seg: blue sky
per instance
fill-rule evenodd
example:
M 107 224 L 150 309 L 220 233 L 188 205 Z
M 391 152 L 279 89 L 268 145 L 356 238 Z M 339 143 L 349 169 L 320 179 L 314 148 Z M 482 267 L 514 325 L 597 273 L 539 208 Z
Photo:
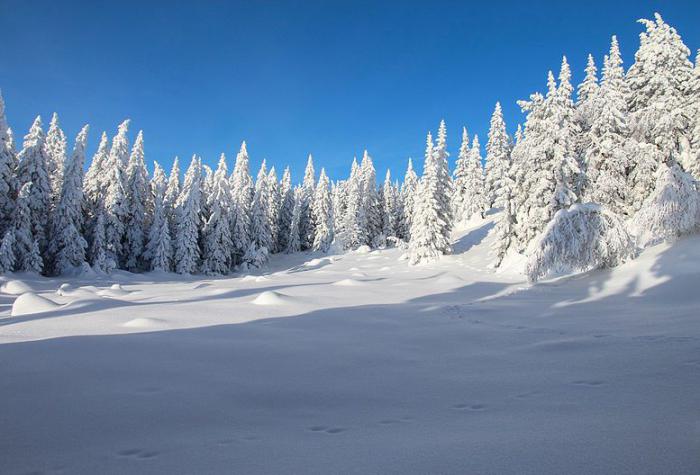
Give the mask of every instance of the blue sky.
M 479 2 L 333 1 L 161 2 L 116 2 L 0 0 L 0 34 L 3 46 L 0 79 L 9 121 L 18 136 L 23 136 L 37 113 L 47 121 L 56 110 L 71 141 L 83 123 L 91 123 L 90 152 L 94 151 L 102 129 L 113 135 L 121 119 L 132 118 L 132 141 L 138 129 L 144 129 L 147 159 L 169 167 L 175 154 L 188 160 L 193 153 L 201 154 L 206 164 L 214 165 L 223 150 L 232 162 L 241 140 L 246 139 L 255 170 L 263 157 L 278 167 L 291 164 L 295 181 L 300 179 L 308 152 L 335 178 L 346 176 L 353 156 L 368 148 L 381 177 L 388 166 L 402 177 L 407 156 L 422 161 L 426 131 L 435 130 L 441 117 L 447 121 L 452 160 L 456 157 L 462 125 L 479 135 L 485 145 L 490 115 L 497 100 L 502 102 L 509 131 L 522 119 L 515 101 L 545 87 L 546 70 L 559 68 L 562 55 L 566 53 L 578 83 L 590 51 L 600 64 L 612 34 L 618 34 L 626 67 L 632 63 L 641 26 L 634 21 L 658 11 L 679 31 L 692 51 L 700 47 L 700 1 Z

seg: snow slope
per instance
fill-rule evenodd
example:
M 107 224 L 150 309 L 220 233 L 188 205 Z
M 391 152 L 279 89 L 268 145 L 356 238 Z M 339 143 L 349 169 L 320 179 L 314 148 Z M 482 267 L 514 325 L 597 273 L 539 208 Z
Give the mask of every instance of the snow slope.
M 494 272 L 488 269 L 491 222 L 483 221 L 457 234 L 454 254 L 433 265 L 409 267 L 398 249 L 336 256 L 308 255 L 277 256 L 262 276 L 213 279 L 162 274 L 138 275 L 118 273 L 109 280 L 57 280 L 18 275 L 4 277 L 2 288 L 51 301 L 41 313 L 30 313 L 15 292 L 0 293 L 0 473 L 199 473 L 328 473 L 581 474 L 698 473 L 700 458 L 700 237 L 651 248 L 636 260 L 618 268 L 552 280 L 530 287 L 516 271 Z

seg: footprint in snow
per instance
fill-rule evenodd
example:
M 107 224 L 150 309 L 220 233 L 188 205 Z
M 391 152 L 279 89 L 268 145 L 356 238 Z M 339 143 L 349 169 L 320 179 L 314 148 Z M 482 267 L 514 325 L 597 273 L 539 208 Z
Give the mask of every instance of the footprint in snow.
M 483 410 L 487 407 L 483 404 L 457 404 L 451 407 L 454 409 L 460 410 L 481 411 Z
M 338 427 L 331 427 L 319 425 L 320 426 L 312 426 L 308 428 L 309 431 L 316 432 L 324 432 L 330 434 L 337 434 L 343 432 L 347 430 L 346 428 Z
M 118 451 L 117 455 L 121 457 L 137 459 L 150 459 L 155 457 L 159 455 L 159 452 L 155 451 L 148 451 L 141 449 L 133 448 L 131 449 L 126 449 Z

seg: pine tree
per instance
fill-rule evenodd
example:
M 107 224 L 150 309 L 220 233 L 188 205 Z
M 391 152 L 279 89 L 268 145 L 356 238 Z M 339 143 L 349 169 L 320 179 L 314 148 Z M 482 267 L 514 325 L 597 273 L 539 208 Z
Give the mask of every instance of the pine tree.
M 456 222 L 464 224 L 477 214 L 482 217 L 487 207 L 488 200 L 486 192 L 485 183 L 481 162 L 480 146 L 478 136 L 474 137 L 473 146 L 469 149 L 469 140 L 466 128 L 463 128 L 462 142 L 455 171 L 453 202 L 453 212 Z
M 41 255 L 45 253 L 47 245 L 46 233 L 49 222 L 49 212 L 51 200 L 51 193 L 50 182 L 46 167 L 49 159 L 45 144 L 45 138 L 42 128 L 41 118 L 37 117 L 24 141 L 23 148 L 19 155 L 18 179 L 22 187 L 28 183 L 33 185 L 26 191 L 30 194 L 26 197 L 32 238 L 37 240 Z
M 247 251 L 252 240 L 250 228 L 250 219 L 254 192 L 252 179 L 249 173 L 249 160 L 245 141 L 244 141 L 237 156 L 233 172 L 231 177 L 232 203 L 232 238 L 233 242 L 232 251 L 232 262 L 236 265 L 242 263 L 243 257 Z
M 598 115 L 594 119 L 589 133 L 590 143 L 585 154 L 587 165 L 587 176 L 589 183 L 584 196 L 585 200 L 597 203 L 618 214 L 627 214 L 628 204 L 628 187 L 626 173 L 629 166 L 628 149 L 627 105 L 625 100 L 624 75 L 618 44 L 615 36 L 613 36 L 609 55 L 605 59 L 602 84 L 598 93 L 600 103 Z
M 15 270 L 40 273 L 43 267 L 43 264 L 40 253 L 37 240 L 34 235 L 32 223 L 32 217 L 31 202 L 33 196 L 31 190 L 33 186 L 32 182 L 25 182 L 20 190 L 15 209 L 13 226 L 14 232 L 14 244 Z
M 183 187 L 175 207 L 176 225 L 175 248 L 174 259 L 175 271 L 180 274 L 191 274 L 197 271 L 200 257 L 199 240 L 201 201 L 201 181 L 202 171 L 201 160 L 195 155 L 192 159 L 185 176 Z
M 294 204 L 294 190 L 291 183 L 291 175 L 289 167 L 286 167 L 280 185 L 280 207 L 278 229 L 279 229 L 278 246 L 279 251 L 285 251 L 288 246 L 288 239 L 290 235 L 290 229 L 293 216 Z
M 58 275 L 64 274 L 86 263 L 86 255 L 87 243 L 82 235 L 83 223 L 83 180 L 85 153 L 89 128 L 86 124 L 77 136 L 71 158 L 62 163 L 63 169 L 59 198 L 53 216 L 51 238 L 49 245 L 49 253 L 53 258 L 53 272 Z
M 314 239 L 314 231 L 311 213 L 311 209 L 315 188 L 315 174 L 312 155 L 309 155 L 308 158 L 303 181 L 302 186 L 300 224 L 300 237 L 302 250 L 310 249 L 313 245 Z
M 164 212 L 169 226 L 171 240 L 176 236 L 176 230 L 175 207 L 181 190 L 180 175 L 179 158 L 175 156 L 169 176 L 163 201 Z
M 61 182 L 63 173 L 64 164 L 67 157 L 67 139 L 58 122 L 58 114 L 54 112 L 46 136 L 46 141 L 45 145 L 48 158 L 46 167 L 50 182 L 52 208 L 56 205 L 60 197 L 62 186 Z
M 398 212 L 397 193 L 391 181 L 391 171 L 387 169 L 381 195 L 382 201 L 382 234 L 385 245 L 395 243 L 398 238 Z
M 495 257 L 494 267 L 499 267 L 507 253 L 513 244 L 515 236 L 516 210 L 516 202 L 514 197 L 515 181 L 510 171 L 503 176 L 502 182 L 496 197 L 496 206 L 502 209 L 498 216 L 494 230 L 495 239 L 492 245 L 491 249 Z
M 509 169 L 510 153 L 510 139 L 507 133 L 500 103 L 497 102 L 491 119 L 487 145 L 486 146 L 486 168 L 485 183 L 488 201 L 487 208 L 491 208 L 496 200 L 496 196 L 499 189 L 504 186 L 503 182 L 506 178 Z
M 139 131 L 130 156 L 126 173 L 126 201 L 127 207 L 125 241 L 124 246 L 126 255 L 125 268 L 131 271 L 135 271 L 143 267 L 143 255 L 145 247 L 147 216 L 149 208 L 149 180 L 144 158 L 143 132 Z
M 346 207 L 345 214 L 342 220 L 342 227 L 337 233 L 339 241 L 342 245 L 344 249 L 354 249 L 368 242 L 366 209 L 363 204 L 363 179 L 360 167 L 355 159 L 353 159 L 350 176 L 346 184 Z
M 343 220 L 346 212 L 347 206 L 346 185 L 346 181 L 341 180 L 332 183 L 331 189 L 331 193 L 333 209 L 333 215 L 334 233 L 335 235 L 334 242 L 341 246 L 342 246 L 341 239 L 337 236 L 342 233 Z
M 696 180 L 700 180 L 700 49 L 696 54 L 694 70 L 693 71 L 693 78 L 686 91 L 686 96 L 694 106 L 691 105 L 691 117 L 689 147 L 687 157 L 683 164 L 684 169 L 693 176 Z
M 267 208 L 268 212 L 268 221 L 270 225 L 271 237 L 271 246 L 270 251 L 273 253 L 277 253 L 282 249 L 279 247 L 280 233 L 280 222 L 281 200 L 280 188 L 275 167 L 272 166 L 267 176 L 268 196 L 268 204 Z
M 99 208 L 95 221 L 95 225 L 93 229 L 93 235 L 90 250 L 90 259 L 93 270 L 104 273 L 109 273 L 116 268 L 116 263 L 113 258 L 108 255 L 106 242 L 105 221 L 105 211 Z
M 97 150 L 85 175 L 84 182 L 85 209 L 87 218 L 92 221 L 96 219 L 96 215 L 99 214 L 99 209 L 103 207 L 103 199 L 107 181 L 106 179 L 107 165 L 110 152 L 109 141 L 106 132 L 103 132 Z
M 293 190 L 293 197 L 294 203 L 291 223 L 290 226 L 289 236 L 287 240 L 287 244 L 286 253 L 293 253 L 301 251 L 300 234 L 299 228 L 301 219 L 302 197 L 302 193 L 301 188 L 298 187 Z
M 157 162 L 154 162 L 154 170 L 153 177 L 151 181 L 151 189 L 153 204 L 153 217 L 149 231 L 148 240 L 144 257 L 149 261 L 149 269 L 152 271 L 171 272 L 172 268 L 172 245 L 168 220 L 164 203 L 167 186 L 165 172 Z
M 401 237 L 405 242 L 409 242 L 411 237 L 410 233 L 412 221 L 415 209 L 416 194 L 418 187 L 418 178 L 413 168 L 412 159 L 409 157 L 407 168 L 401 190 L 402 213 L 401 214 Z
M 104 204 L 105 250 L 108 259 L 118 266 L 123 262 L 125 255 L 123 244 L 126 229 L 125 228 L 129 211 L 126 193 L 125 172 L 129 155 L 129 150 L 127 134 L 130 121 L 127 119 L 119 125 L 117 134 L 113 139 L 111 148 L 106 165 L 106 186 Z
M 423 172 L 418 189 L 414 215 L 411 228 L 411 240 L 409 244 L 409 263 L 414 264 L 436 260 L 441 255 L 450 252 L 450 243 L 443 234 L 444 226 L 440 211 L 443 204 L 440 199 L 441 188 L 439 184 L 439 165 L 436 159 L 432 136 L 429 132 L 427 138 L 426 154 Z
M 334 225 L 332 201 L 330 191 L 330 183 L 324 169 L 322 167 L 318 183 L 315 189 L 314 199 L 312 205 L 312 215 L 315 232 L 313 247 L 314 251 L 328 252 L 334 239 Z
M 16 168 L 16 158 L 14 148 L 11 144 L 11 133 L 8 126 L 5 114 L 5 106 L 3 98 L 0 92 L 0 233 L 4 235 L 12 220 L 12 213 L 14 206 L 14 197 L 16 185 L 14 184 Z
M 590 131 L 592 125 L 599 112 L 598 111 L 600 103 L 599 97 L 599 90 L 600 88 L 597 75 L 597 68 L 593 56 L 589 54 L 583 82 L 578 86 L 577 93 L 577 101 L 575 107 L 574 119 L 578 133 L 575 138 L 575 155 L 581 159 L 580 165 L 583 172 L 587 169 L 587 164 L 585 158 L 586 152 L 590 146 L 591 142 Z M 587 174 L 582 172 L 579 176 L 578 190 L 579 196 L 583 196 L 589 184 Z
M 378 246 L 377 240 L 380 236 L 382 227 L 381 216 L 381 204 L 377 190 L 376 172 L 371 158 L 365 149 L 360 166 L 360 194 L 363 219 L 365 241 L 361 243 L 371 246 Z
M 252 249 L 249 250 L 249 256 L 246 263 L 250 266 L 259 267 L 268 261 L 269 255 L 269 251 L 272 245 L 272 239 L 268 208 L 269 202 L 269 196 L 267 182 L 267 169 L 265 160 L 264 159 L 256 179 L 255 190 L 251 214 L 251 223 Z
M 3 236 L 2 242 L 0 245 L 0 274 L 8 273 L 13 271 L 15 266 L 14 241 L 14 229 L 8 229 Z
M 439 205 L 438 212 L 440 219 L 443 238 L 448 244 L 442 253 L 447 253 L 451 252 L 451 248 L 450 244 L 453 224 L 453 218 L 451 202 L 451 198 L 453 190 L 453 186 L 449 170 L 448 159 L 449 155 L 446 144 L 447 138 L 447 134 L 445 121 L 443 119 L 439 125 L 437 142 L 435 146 L 434 158 L 437 168 L 437 198 Z
M 208 203 L 208 211 L 203 230 L 203 260 L 202 269 L 205 274 L 214 275 L 224 275 L 232 268 L 230 251 L 232 244 L 230 218 L 231 196 L 228 179 L 228 172 L 225 155 L 221 154 L 217 168 L 213 176 Z

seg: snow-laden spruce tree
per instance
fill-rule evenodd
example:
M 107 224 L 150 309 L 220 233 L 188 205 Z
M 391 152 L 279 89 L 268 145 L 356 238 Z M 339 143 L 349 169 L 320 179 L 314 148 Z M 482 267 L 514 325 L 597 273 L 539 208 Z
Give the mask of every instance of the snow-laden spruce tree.
M 116 263 L 107 251 L 105 225 L 105 212 L 101 207 L 96 214 L 92 240 L 90 248 L 90 263 L 93 270 L 103 273 L 109 273 L 116 268 Z
M 301 249 L 299 225 L 300 225 L 302 203 L 301 205 L 302 193 L 300 186 L 293 189 L 293 203 L 294 201 L 292 219 L 290 225 L 289 235 L 287 239 L 287 247 L 285 251 L 287 253 L 292 253 L 299 252 Z
M 129 211 L 126 193 L 125 171 L 127 166 L 129 154 L 129 146 L 127 134 L 130 121 L 127 119 L 119 125 L 118 132 L 114 137 L 105 168 L 106 182 L 104 205 L 105 251 L 108 258 L 118 266 L 123 263 L 126 256 L 123 244 L 126 223 Z
M 46 136 L 46 141 L 45 145 L 48 158 L 47 163 L 47 173 L 49 177 L 52 197 L 51 197 L 52 209 L 59 200 L 61 192 L 61 184 L 64 165 L 67 158 L 67 139 L 59 124 L 58 115 L 55 111 L 52 116 Z
M 96 217 L 103 205 L 104 194 L 106 186 L 106 178 L 107 166 L 110 150 L 109 140 L 106 132 L 103 132 L 96 152 L 93 156 L 89 167 L 84 178 L 83 192 L 85 200 L 85 214 L 87 219 L 92 222 Z
M 528 258 L 526 273 L 530 281 L 534 282 L 553 272 L 564 270 L 586 271 L 591 269 L 615 267 L 635 254 L 634 240 L 627 231 L 624 222 L 615 214 L 596 204 L 588 203 L 574 205 L 568 209 L 558 211 L 533 246 Z
M 593 119 L 589 132 L 589 145 L 585 152 L 588 185 L 584 195 L 586 201 L 597 203 L 622 216 L 628 213 L 628 195 L 627 170 L 630 165 L 628 139 L 626 91 L 624 73 L 617 39 L 613 35 L 609 55 L 605 57 L 602 82 L 598 95 L 598 113 Z
M 179 157 L 175 156 L 169 176 L 163 201 L 165 213 L 169 225 L 171 240 L 176 234 L 175 206 L 181 190 L 180 174 Z
M 201 218 L 201 195 L 202 171 L 201 160 L 195 155 L 192 159 L 186 173 L 182 189 L 175 208 L 176 224 L 174 263 L 176 272 L 180 274 L 192 274 L 197 272 L 200 258 L 199 237 Z
M 0 233 L 4 235 L 12 220 L 12 213 L 14 206 L 14 195 L 16 186 L 14 184 L 16 168 L 15 170 L 16 159 L 14 151 L 14 147 L 10 145 L 11 139 L 10 132 L 6 118 L 4 101 L 0 92 Z
M 510 150 L 511 146 L 501 108 L 500 102 L 497 102 L 491 118 L 486 149 L 486 156 L 485 183 L 487 194 L 487 208 L 491 208 L 494 204 L 497 191 L 503 186 L 503 182 L 509 170 L 510 154 Z
M 50 181 L 47 172 L 48 155 L 46 151 L 45 138 L 42 128 L 41 118 L 37 116 L 28 134 L 24 139 L 23 148 L 19 155 L 18 180 L 22 187 L 28 183 L 33 184 L 27 189 L 26 204 L 28 206 L 32 240 L 37 239 L 41 256 L 45 253 L 47 246 L 47 238 L 46 234 L 49 221 L 49 213 L 51 201 L 51 190 Z M 18 261 L 24 258 L 18 257 Z
M 510 170 L 502 178 L 501 185 L 496 193 L 494 206 L 502 210 L 498 215 L 494 231 L 495 238 L 492 245 L 491 250 L 495 258 L 493 265 L 496 267 L 500 266 L 505 256 L 513 244 L 514 239 L 516 216 L 516 202 L 514 198 L 515 181 Z
M 462 224 L 468 221 L 477 214 L 482 216 L 487 207 L 488 201 L 481 162 L 480 146 L 478 136 L 474 137 L 473 147 L 469 148 L 469 140 L 466 128 L 463 128 L 462 141 L 455 171 L 453 202 L 454 212 L 454 218 L 457 223 Z
M 295 200 L 294 199 L 294 190 L 292 186 L 290 167 L 285 167 L 280 185 L 280 206 L 278 226 L 279 234 L 277 247 L 280 252 L 285 251 L 288 245 L 288 241 L 293 214 Z
M 3 236 L 0 246 L 0 275 L 14 271 L 15 262 L 14 245 L 15 234 L 13 229 L 8 229 Z
M 143 267 L 143 254 L 145 250 L 145 242 L 147 234 L 147 227 L 148 215 L 151 207 L 150 200 L 149 180 L 144 157 L 143 131 L 139 131 L 131 153 L 126 171 L 126 198 L 127 208 L 125 238 L 124 244 L 126 257 L 125 266 L 127 270 L 136 271 Z
M 336 233 L 339 243 L 346 249 L 354 249 L 367 243 L 369 238 L 367 232 L 368 229 L 366 211 L 364 205 L 363 193 L 364 185 L 362 172 L 355 158 L 354 157 L 351 169 L 350 176 L 346 183 L 346 208 L 345 213 L 341 221 L 342 225 Z
M 576 119 L 583 134 L 590 129 L 594 118 L 597 113 L 597 97 L 599 90 L 599 86 L 597 74 L 597 68 L 593 57 L 590 53 L 588 56 L 584 79 L 577 89 L 576 114 Z
M 694 106 L 690 105 L 691 113 L 691 119 L 689 144 L 689 148 L 686 160 L 682 164 L 685 170 L 689 172 L 696 180 L 700 180 L 700 50 L 698 50 L 695 59 L 695 65 L 693 71 L 693 78 L 687 88 L 686 96 Z
M 332 200 L 330 190 L 330 183 L 324 168 L 322 168 L 316 188 L 312 205 L 312 216 L 314 224 L 315 233 L 313 245 L 313 250 L 327 253 L 334 239 L 334 224 Z
M 280 229 L 279 225 L 280 217 L 281 197 L 278 179 L 275 167 L 272 166 L 267 176 L 268 198 L 268 203 L 267 207 L 268 215 L 268 221 L 270 226 L 271 238 L 271 242 L 270 253 L 276 253 L 280 251 L 279 243 Z
M 639 244 L 643 246 L 657 243 L 664 240 L 670 240 L 682 235 L 697 231 L 700 226 L 700 192 L 698 188 L 698 184 L 691 175 L 683 171 L 677 163 L 670 166 L 661 163 L 656 174 L 656 181 L 655 188 L 645 201 L 633 220 Z
M 243 261 L 243 257 L 248 250 L 252 241 L 250 221 L 254 192 L 253 182 L 249 172 L 249 159 L 245 141 L 244 140 L 237 155 L 233 172 L 230 178 L 230 182 L 232 198 L 232 209 L 231 213 L 232 237 L 233 242 L 232 251 L 232 261 L 234 265 L 240 265 Z
M 314 241 L 314 231 L 311 213 L 311 209 L 315 188 L 315 173 L 312 155 L 309 154 L 302 184 L 301 192 L 300 229 L 300 238 L 302 250 L 311 249 Z
M 640 46 L 635 55 L 635 61 L 627 73 L 627 82 L 629 86 L 628 103 L 630 114 L 629 123 L 632 135 L 638 142 L 652 144 L 658 148 L 660 161 L 669 164 L 680 159 L 682 152 L 682 146 L 690 132 L 690 118 L 694 112 L 692 101 L 688 101 L 686 97 L 687 85 L 692 81 L 693 65 L 689 58 L 691 53 L 674 28 L 667 24 L 657 12 L 654 21 L 643 19 L 639 21 L 647 30 L 640 34 Z
M 153 206 L 153 214 L 148 236 L 144 257 L 148 262 L 150 271 L 170 272 L 172 269 L 172 261 L 173 253 L 169 225 L 164 204 L 165 195 L 167 187 L 167 183 L 165 173 L 161 166 L 155 161 L 153 177 L 150 184 Z
M 437 141 L 435 145 L 434 156 L 434 160 L 436 165 L 438 214 L 439 214 L 441 231 L 443 238 L 448 244 L 443 253 L 448 253 L 452 250 L 450 244 L 454 218 L 452 210 L 452 201 L 453 185 L 449 170 L 447 144 L 447 133 L 445 121 L 441 120 L 438 131 Z
M 382 210 L 382 229 L 381 233 L 383 245 L 393 245 L 397 242 L 398 236 L 398 203 L 397 192 L 391 180 L 391 173 L 388 168 L 387 170 L 381 192 Z
M 337 235 L 342 234 L 343 219 L 345 215 L 347 207 L 346 185 L 346 181 L 342 180 L 339 180 L 331 183 L 331 193 L 333 210 L 335 242 L 341 246 L 343 245 Z
M 15 270 L 40 273 L 43 267 L 43 263 L 37 240 L 34 234 L 32 223 L 32 211 L 30 206 L 32 198 L 31 188 L 34 186 L 31 182 L 25 182 L 19 192 L 13 217 L 14 241 Z
M 415 208 L 416 195 L 418 187 L 418 178 L 413 168 L 412 159 L 409 157 L 407 168 L 401 188 L 401 196 L 402 208 L 400 228 L 401 230 L 400 238 L 406 242 L 410 242 L 410 231 Z
M 263 265 L 268 261 L 272 240 L 271 228 L 269 218 L 269 191 L 267 183 L 267 173 L 266 161 L 263 160 L 256 179 L 254 196 L 251 213 L 251 230 L 252 244 L 247 252 L 248 258 L 244 259 L 249 266 L 256 267 Z
M 86 263 L 86 255 L 87 243 L 82 234 L 83 224 L 83 181 L 85 153 L 89 128 L 86 124 L 77 136 L 71 157 L 61 164 L 63 170 L 59 198 L 51 219 L 51 230 L 48 254 L 53 258 L 53 274 L 60 275 L 72 271 Z
M 431 134 L 428 132 L 423 173 L 419 183 L 411 229 L 411 240 L 409 244 L 409 264 L 415 264 L 433 261 L 437 259 L 442 255 L 451 252 L 450 241 L 446 239 L 444 233 L 445 226 L 442 217 L 441 209 L 443 205 L 440 195 L 442 190 L 439 184 L 439 165 L 436 158 Z
M 230 215 L 231 203 L 231 196 L 228 179 L 228 171 L 225 156 L 222 152 L 216 171 L 213 175 L 210 193 L 208 199 L 208 213 L 205 220 L 202 232 L 203 254 L 202 272 L 209 275 L 222 275 L 228 273 L 232 266 L 230 249 L 233 243 L 231 235 Z
M 361 202 L 360 206 L 362 210 L 359 215 L 364 216 L 364 229 L 365 240 L 362 244 L 376 247 L 381 242 L 381 231 L 382 227 L 381 214 L 381 203 L 377 187 L 376 171 L 372 159 L 367 150 L 365 150 L 360 165 L 360 175 L 361 185 L 360 189 L 361 197 Z

